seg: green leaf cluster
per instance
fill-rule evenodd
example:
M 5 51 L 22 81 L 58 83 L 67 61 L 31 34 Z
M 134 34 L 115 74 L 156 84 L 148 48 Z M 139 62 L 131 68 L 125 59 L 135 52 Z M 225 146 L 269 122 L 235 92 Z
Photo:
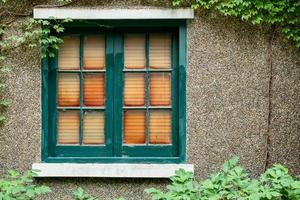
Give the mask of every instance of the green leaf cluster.
M 53 18 L 44 20 L 37 20 L 29 18 L 20 24 L 20 27 L 19 31 L 13 34 L 6 32 L 9 27 L 0 25 L 0 35 L 1 39 L 0 44 L 0 123 L 5 121 L 5 117 L 4 113 L 6 108 L 11 102 L 3 97 L 5 92 L 6 87 L 5 80 L 5 74 L 10 71 L 10 66 L 5 65 L 6 59 L 11 50 L 19 47 L 38 48 L 40 47 L 40 54 L 41 58 L 50 57 L 55 57 L 55 52 L 63 41 L 59 36 L 65 30 L 63 25 L 72 21 L 71 19 L 59 20 Z
M 41 49 L 41 57 L 44 58 L 48 56 L 50 57 L 54 57 L 55 55 L 55 51 L 59 49 L 59 45 L 64 41 L 59 37 L 59 34 L 63 33 L 65 29 L 63 25 L 72 21 L 71 19 L 58 20 L 53 18 L 52 19 L 46 20 L 38 20 L 38 23 L 41 24 L 41 33 L 39 38 L 39 42 Z
M 23 174 L 21 174 L 17 171 L 11 170 L 5 178 L 1 179 L 0 180 L 0 200 L 29 200 L 33 199 L 38 196 L 51 192 L 50 188 L 46 186 L 38 186 L 33 183 L 33 176 L 35 175 L 35 171 L 29 171 Z
M 193 179 L 192 174 L 181 169 L 176 171 L 176 175 L 171 178 L 171 184 L 167 186 L 167 190 L 163 191 L 153 188 L 144 190 L 149 194 L 150 194 L 153 200 L 300 200 L 300 181 L 295 179 L 288 174 L 288 170 L 281 165 L 275 165 L 268 169 L 256 179 L 250 179 L 248 175 L 241 166 L 237 165 L 238 161 L 237 156 L 225 162 L 220 172 L 212 174 L 206 180 L 199 182 Z
M 97 200 L 97 198 L 92 196 L 93 195 L 88 194 L 85 190 L 82 190 L 84 189 L 80 187 L 75 191 L 73 193 L 73 199 L 76 200 Z
M 226 16 L 231 16 L 238 17 L 243 20 L 251 23 L 255 25 L 258 24 L 267 24 L 274 25 L 279 27 L 284 37 L 290 40 L 294 43 L 297 48 L 300 48 L 300 0 L 173 0 L 173 5 L 178 6 L 184 3 L 190 4 L 193 9 L 203 8 L 216 10 Z

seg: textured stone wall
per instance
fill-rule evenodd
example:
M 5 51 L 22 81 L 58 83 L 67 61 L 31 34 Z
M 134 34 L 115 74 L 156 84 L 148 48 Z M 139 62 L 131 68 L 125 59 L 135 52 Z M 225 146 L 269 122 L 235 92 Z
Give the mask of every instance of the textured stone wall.
M 263 171 L 267 158 L 269 164 L 279 162 L 288 166 L 293 173 L 300 173 L 300 112 L 300 53 L 276 34 L 272 46 L 272 60 L 267 60 L 270 51 L 269 38 L 269 27 L 254 27 L 243 23 L 236 19 L 230 19 L 206 12 L 201 12 L 192 20 L 188 22 L 187 104 L 187 162 L 195 165 L 195 173 L 197 178 L 204 178 L 210 173 L 219 169 L 221 164 L 233 155 L 239 155 L 243 166 L 254 176 Z M 8 61 L 13 65 L 12 71 L 9 75 L 7 97 L 12 100 L 12 105 L 8 108 L 7 121 L 1 129 L 0 136 L 0 175 L 12 168 L 24 171 L 30 168 L 31 164 L 40 161 L 40 130 L 41 126 L 40 99 L 40 65 L 37 51 L 27 50 L 15 50 Z M 147 187 L 162 187 L 169 181 L 161 179 L 126 179 L 72 178 L 64 179 L 41 179 L 37 181 L 50 185 L 54 192 L 43 199 L 70 199 L 73 190 L 80 185 L 87 189 L 91 193 L 105 199 L 112 199 L 119 196 L 123 196 L 129 199 L 147 199 L 143 191 Z M 150 6 L 152 1 L 100 1 L 89 1 L 88 5 L 97 5 L 111 7 L 141 7 Z M 270 63 L 273 69 L 271 87 L 269 89 Z M 267 134 L 269 138 L 269 156 L 266 155 Z M 159 6 L 162 1 L 157 1 L 154 6 Z M 84 1 L 78 6 L 87 5 Z M 268 119 L 270 115 L 270 124 L 268 129 Z M 169 6 L 165 2 L 162 6 Z

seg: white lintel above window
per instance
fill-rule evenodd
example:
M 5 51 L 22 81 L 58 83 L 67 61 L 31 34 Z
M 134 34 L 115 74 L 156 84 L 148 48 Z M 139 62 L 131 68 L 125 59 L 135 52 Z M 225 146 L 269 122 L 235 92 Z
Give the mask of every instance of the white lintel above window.
M 190 19 L 194 18 L 194 13 L 192 9 L 106 9 L 84 8 L 34 8 L 33 15 L 35 19 L 45 19 L 49 18 L 64 19 L 68 18 L 75 19 L 107 19 L 119 20 L 124 19 Z

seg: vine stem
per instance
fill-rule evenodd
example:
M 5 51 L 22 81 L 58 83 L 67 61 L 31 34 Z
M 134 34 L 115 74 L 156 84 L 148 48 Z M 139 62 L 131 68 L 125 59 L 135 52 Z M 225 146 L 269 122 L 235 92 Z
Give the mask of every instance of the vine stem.
M 267 54 L 267 61 L 269 68 L 269 73 L 268 92 L 268 108 L 267 125 L 267 129 L 265 135 L 265 159 L 263 171 L 265 172 L 270 163 L 269 156 L 270 158 L 270 129 L 272 113 L 272 102 L 273 92 L 272 88 L 273 82 L 273 65 L 272 56 L 273 44 L 274 38 L 276 34 L 276 26 L 274 25 L 272 25 L 268 41 Z

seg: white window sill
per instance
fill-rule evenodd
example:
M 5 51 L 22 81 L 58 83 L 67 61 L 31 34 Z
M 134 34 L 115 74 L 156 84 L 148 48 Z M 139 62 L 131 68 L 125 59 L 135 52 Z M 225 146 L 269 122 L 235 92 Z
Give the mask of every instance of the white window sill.
M 67 163 L 34 163 L 31 168 L 39 171 L 36 177 L 100 177 L 123 178 L 168 178 L 173 175 L 174 175 L 176 170 L 181 168 L 187 171 L 194 172 L 194 166 L 191 164 L 122 164 L 118 163 L 110 164 L 88 163 L 87 164 Z

